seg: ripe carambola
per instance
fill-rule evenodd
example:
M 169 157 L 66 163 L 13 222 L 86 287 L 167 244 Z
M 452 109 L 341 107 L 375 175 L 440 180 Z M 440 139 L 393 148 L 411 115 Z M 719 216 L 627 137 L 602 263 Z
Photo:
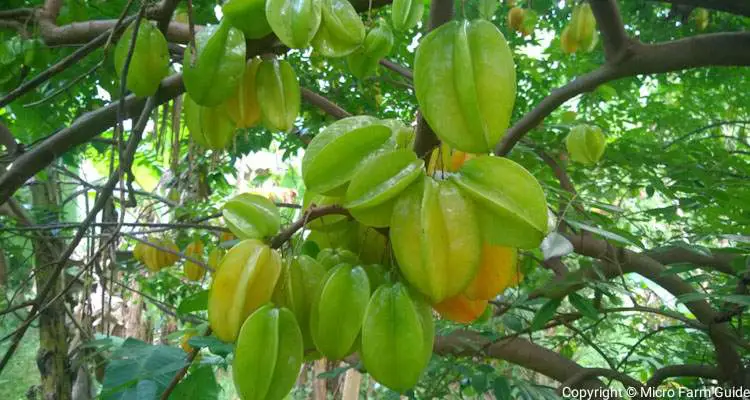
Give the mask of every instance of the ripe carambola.
M 538 181 L 522 166 L 506 158 L 487 156 L 479 156 L 467 161 L 450 180 L 455 182 L 467 196 L 474 200 L 482 233 L 483 240 L 491 244 L 521 248 L 537 248 L 547 232 L 548 211 L 544 193 Z
M 453 21 L 445 24 L 429 33 L 422 41 L 416 52 L 414 72 L 414 86 L 421 112 L 438 137 L 452 147 L 469 153 L 486 153 L 493 149 L 508 127 L 516 95 L 516 83 L 515 68 L 511 51 L 501 32 L 492 23 L 482 20 L 470 21 Z
M 236 196 L 227 201 L 222 209 L 222 215 L 229 229 L 240 239 L 260 239 L 275 235 L 279 231 L 281 222 L 280 215 L 277 206 L 267 198 L 256 194 L 244 193 Z
M 572 128 L 566 140 L 566 144 L 567 150 L 572 160 L 587 165 L 591 165 L 595 164 L 600 160 L 604 153 L 606 145 L 606 140 L 600 128 L 596 126 L 583 125 L 579 125 Z
M 428 305 L 417 296 L 412 295 L 404 285 L 397 283 L 393 285 L 384 285 L 377 289 L 368 303 L 362 326 L 362 341 L 360 353 L 366 370 L 380 383 L 394 390 L 402 393 L 414 386 L 419 380 L 431 357 L 434 338 L 434 322 Z
M 209 292 L 208 305 L 209 322 L 214 333 L 218 338 L 226 342 L 233 342 L 236 338 L 243 321 L 254 311 L 270 301 L 275 286 L 281 271 L 281 257 L 277 252 L 258 240 L 249 239 L 240 242 L 229 250 L 223 258 L 220 266 L 216 272 Z
M 488 299 L 473 300 L 469 299 L 463 293 L 433 305 L 433 308 L 439 313 L 442 318 L 461 323 L 471 323 L 477 320 L 484 312 L 488 304 Z
M 184 272 L 187 278 L 192 281 L 200 281 L 205 275 L 206 269 L 202 266 L 188 260 L 184 263 Z M 204 246 L 200 240 L 195 240 L 188 245 L 185 250 L 185 255 L 199 260 L 202 259 Z
M 314 348 L 310 332 L 310 314 L 312 303 L 321 283 L 325 277 L 327 272 L 326 268 L 313 258 L 305 255 L 293 258 L 285 263 L 273 296 L 274 303 L 287 308 L 293 312 L 302 332 L 305 350 L 309 350 Z
M 370 296 L 370 288 L 366 272 L 362 267 L 345 264 L 340 264 L 329 271 L 323 280 L 313 301 L 310 319 L 310 332 L 316 348 L 324 355 L 332 360 L 339 360 L 351 353 L 354 348 L 361 329 L 363 319 Z
M 285 60 L 272 59 L 262 61 L 257 72 L 256 80 L 257 96 L 260 106 L 262 122 L 267 129 L 288 132 L 294 127 L 294 123 L 299 113 L 301 98 L 299 83 L 291 65 Z
M 129 65 L 126 82 L 126 87 L 137 96 L 145 97 L 155 94 L 162 79 L 169 74 L 169 55 L 167 41 L 159 30 L 151 23 L 147 21 L 142 21 L 139 26 L 135 45 Z M 114 64 L 118 79 L 122 76 L 122 72 L 132 40 L 135 21 L 124 32 L 115 49 L 114 58 Z
M 470 199 L 464 196 L 456 185 L 449 181 L 438 181 L 426 176 L 408 188 L 395 203 L 390 228 L 390 235 L 393 251 L 404 278 L 415 288 L 428 297 L 433 304 L 461 293 L 474 277 L 479 266 L 481 250 L 481 236 L 474 206 Z
M 492 245 L 488 243 L 484 243 L 482 247 L 482 255 L 479 269 L 475 277 L 465 290 L 464 294 L 468 299 L 475 300 L 489 300 L 493 298 L 511 285 L 511 282 L 517 271 L 517 249 L 503 246 Z
M 146 245 L 146 247 L 143 251 L 143 255 L 144 263 L 150 271 L 157 272 L 162 269 L 174 265 L 179 259 L 179 255 L 168 252 L 152 246 Z M 179 253 L 179 249 L 172 239 L 160 239 L 155 237 L 151 237 L 147 241 L 162 248 L 168 249 L 175 253 Z
M 234 137 L 236 129 L 227 111 L 225 104 L 211 107 L 205 107 L 196 103 L 189 94 L 184 97 L 184 107 L 185 119 L 188 130 L 196 143 L 201 146 L 208 149 L 219 150 L 224 149 L 231 142 Z
M 225 20 L 217 26 L 206 26 L 195 35 L 195 43 L 196 53 L 193 55 L 193 45 L 188 45 L 185 51 L 183 61 L 183 78 L 186 90 L 190 96 L 197 104 L 208 107 L 219 105 L 233 94 L 245 70 L 245 56 L 246 50 L 244 37 L 241 31 L 233 27 Z
M 290 392 L 299 373 L 303 358 L 303 348 L 302 335 L 293 313 L 285 308 L 275 308 L 268 303 L 255 311 L 242 325 L 234 352 L 232 373 L 235 387 L 243 400 L 281 400 Z

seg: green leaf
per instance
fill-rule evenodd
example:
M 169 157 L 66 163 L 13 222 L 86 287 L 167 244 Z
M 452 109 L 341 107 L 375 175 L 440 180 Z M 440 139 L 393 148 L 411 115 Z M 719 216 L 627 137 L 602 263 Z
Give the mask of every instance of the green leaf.
M 544 304 L 536 313 L 533 318 L 531 325 L 531 330 L 534 331 L 541 329 L 548 321 L 552 319 L 557 309 L 561 303 L 561 299 L 551 299 Z
M 512 400 L 510 386 L 508 381 L 506 377 L 501 376 L 497 376 L 493 382 L 493 394 L 497 400 Z
M 129 338 L 114 353 L 106 369 L 102 390 L 102 398 L 122 400 L 129 399 L 154 399 L 166 388 L 176 372 L 185 365 L 186 360 L 185 353 L 178 348 L 161 345 L 151 345 L 135 339 Z
M 205 365 L 191 370 L 189 375 L 176 386 L 169 398 L 176 400 L 180 399 L 203 400 L 213 400 L 218 398 L 221 388 L 217 382 L 212 367 Z
M 511 314 L 507 314 L 502 317 L 502 321 L 505 326 L 512 331 L 519 332 L 523 330 L 523 324 L 521 320 L 515 315 Z
M 188 344 L 195 348 L 201 348 L 206 347 L 213 353 L 221 356 L 225 356 L 234 351 L 234 345 L 226 343 L 220 340 L 214 336 L 194 336 L 189 339 Z
M 710 295 L 703 293 L 689 293 L 687 294 L 681 295 L 676 297 L 676 300 L 681 303 L 686 303 L 694 301 L 699 301 L 707 299 Z
M 581 296 L 576 293 L 569 293 L 568 298 L 569 302 L 584 316 L 591 319 L 597 319 L 598 315 L 598 311 L 590 300 Z
M 727 302 L 738 304 L 744 306 L 750 306 L 750 295 L 739 295 L 735 294 L 733 295 L 718 296 L 717 299 Z
M 345 366 L 343 367 L 338 367 L 322 373 L 317 375 L 318 380 L 319 379 L 330 379 L 335 378 L 345 373 L 345 372 L 352 367 L 348 366 Z
M 207 290 L 202 290 L 182 300 L 177 309 L 178 313 L 183 314 L 187 314 L 196 311 L 200 311 L 207 310 L 208 295 L 209 291 Z

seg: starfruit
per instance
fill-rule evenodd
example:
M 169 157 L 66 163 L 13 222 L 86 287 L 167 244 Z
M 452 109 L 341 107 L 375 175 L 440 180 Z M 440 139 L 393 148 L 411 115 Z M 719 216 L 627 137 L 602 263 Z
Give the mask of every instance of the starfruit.
M 710 15 L 708 10 L 704 8 L 696 8 L 694 12 L 694 18 L 697 29 L 701 31 L 705 30 L 708 26 L 710 18 Z
M 338 230 L 348 223 L 349 217 L 339 214 L 331 214 L 309 221 L 306 225 L 306 227 L 312 230 L 325 231 Z M 305 192 L 303 199 L 303 210 L 306 211 L 311 207 L 317 207 L 336 204 L 342 205 L 345 200 L 341 197 L 333 197 L 320 195 L 309 190 Z
M 362 266 L 368 277 L 368 281 L 370 285 L 370 289 L 374 292 L 376 290 L 381 286 L 385 284 L 389 281 L 388 274 L 388 269 L 384 266 L 380 264 L 370 264 Z
M 223 16 L 236 28 L 242 31 L 247 39 L 258 39 L 270 34 L 272 30 L 266 17 L 265 7 L 267 2 L 263 0 L 228 0 L 222 7 Z
M 430 310 L 426 303 L 417 296 L 412 295 L 401 282 L 391 285 L 383 285 L 374 293 L 368 304 L 362 326 L 362 342 L 360 352 L 364 366 L 374 379 L 391 389 L 402 393 L 414 386 L 419 380 L 431 357 L 434 338 L 434 324 Z
M 248 61 L 246 67 L 245 71 L 237 87 L 235 94 L 227 100 L 226 107 L 230 117 L 235 123 L 237 128 L 249 128 L 255 126 L 260 120 L 260 106 L 258 102 L 256 86 L 256 80 L 258 68 L 261 61 L 257 58 Z
M 377 26 L 368 32 L 361 47 L 351 54 L 347 56 L 347 64 L 350 70 L 355 77 L 362 79 L 375 75 L 379 64 L 379 61 L 390 53 L 394 43 L 394 37 L 390 28 L 384 23 L 380 21 Z
M 276 287 L 273 297 L 274 303 L 287 308 L 293 312 L 300 326 L 305 350 L 315 349 L 310 334 L 310 315 L 312 303 L 320 285 L 327 273 L 326 268 L 313 258 L 305 255 L 301 255 L 292 259 L 284 264 L 283 270 Z
M 299 113 L 301 98 L 299 83 L 291 64 L 285 60 L 270 59 L 261 61 L 256 77 L 257 97 L 259 102 L 262 121 L 266 128 L 286 132 L 290 131 L 294 127 L 294 123 Z
M 406 126 L 402 121 L 395 119 L 386 119 L 379 121 L 383 124 L 391 128 L 392 134 L 390 141 L 393 147 L 400 149 L 411 149 L 414 147 L 415 135 L 414 129 Z
M 341 248 L 356 252 L 358 241 L 357 231 L 359 223 L 353 220 L 347 220 L 331 229 L 327 229 L 323 231 L 319 230 L 312 230 L 308 236 L 307 240 L 315 243 L 319 249 L 334 248 Z M 320 257 L 319 253 L 316 257 Z
M 429 159 L 429 162 L 427 168 L 427 174 L 433 176 L 437 173 L 450 173 L 457 172 L 462 165 L 468 160 L 475 157 L 475 155 L 458 150 L 452 149 L 446 144 L 442 143 L 439 147 L 434 149 Z
M 256 194 L 244 193 L 236 196 L 227 201 L 222 209 L 222 214 L 229 229 L 240 239 L 260 239 L 269 237 L 277 234 L 280 228 L 281 221 L 279 211 L 276 205 L 267 198 Z
M 563 30 L 560 37 L 560 44 L 562 49 L 564 53 L 569 54 L 576 52 L 578 48 L 578 45 L 569 26 L 566 26 Z
M 586 51 L 591 51 L 598 41 L 598 35 L 596 29 L 596 21 L 589 3 L 587 2 L 582 2 L 574 9 L 570 24 L 571 30 L 579 48 L 580 48 Z
M 184 264 L 184 272 L 187 278 L 192 281 L 200 281 L 205 275 L 206 269 L 202 266 L 188 260 Z M 184 252 L 186 256 L 200 260 L 203 256 L 204 245 L 199 239 L 190 243 L 186 248 Z
M 529 9 L 525 11 L 524 19 L 519 29 L 520 33 L 525 36 L 529 36 L 534 31 L 536 24 L 538 20 L 538 16 L 537 12 L 532 9 Z
M 151 237 L 147 241 L 155 246 L 150 246 L 147 243 L 143 255 L 144 253 L 144 263 L 150 271 L 157 272 L 162 269 L 174 265 L 179 259 L 179 249 L 175 243 L 170 239 Z M 162 248 L 172 251 L 171 252 L 160 249 Z M 154 247 L 157 246 L 161 248 Z
M 395 203 L 390 228 L 390 235 L 393 251 L 404 278 L 414 287 L 429 298 L 431 302 L 436 303 L 459 294 L 468 285 L 475 275 L 479 266 L 481 250 L 481 238 L 477 219 L 473 203 L 463 195 L 457 186 L 449 181 L 437 181 L 428 177 L 419 180 L 405 191 Z
M 201 146 L 209 149 L 220 150 L 225 148 L 232 140 L 235 134 L 236 128 L 231 119 L 224 104 L 211 107 L 205 107 L 198 104 L 192 99 L 190 95 L 185 95 L 184 108 L 186 125 L 194 141 Z
M 378 227 L 385 227 L 389 225 L 393 209 L 397 196 L 413 182 L 424 174 L 424 163 L 411 149 L 403 149 L 384 152 L 376 155 L 363 163 L 354 174 L 347 189 L 344 206 L 349 210 L 353 217 L 363 224 Z
M 525 16 L 525 9 L 518 7 L 514 7 L 508 12 L 507 19 L 507 23 L 509 28 L 514 31 L 520 32 Z
M 215 248 L 209 253 L 207 265 L 216 273 L 221 265 L 221 261 L 224 256 L 226 252 L 220 247 Z
M 482 253 L 480 267 L 475 277 L 467 287 L 463 293 L 468 300 L 488 300 L 492 299 L 508 287 L 511 286 L 511 281 L 517 270 L 517 250 L 511 247 L 491 245 L 485 242 L 482 247 Z
M 547 231 L 548 212 L 544 193 L 538 181 L 522 166 L 506 158 L 487 156 L 480 156 L 467 161 L 459 170 L 458 174 L 451 178 L 461 189 L 465 193 L 473 199 L 477 206 L 479 221 L 484 239 L 491 244 L 522 248 L 536 248 L 541 242 Z
M 301 49 L 308 47 L 319 28 L 322 17 L 322 0 L 266 0 L 266 16 L 273 31 L 282 43 L 291 48 Z
M 417 23 L 421 21 L 424 10 L 424 4 L 422 0 L 393 0 L 391 10 L 392 23 L 395 30 L 401 32 L 408 30 L 417 25 Z
M 321 283 L 313 301 L 310 317 L 310 326 L 311 336 L 316 348 L 324 355 L 331 360 L 339 360 L 351 353 L 356 345 L 365 312 L 370 296 L 370 289 L 367 275 L 362 267 L 345 264 L 340 264 L 328 272 Z
M 312 45 L 315 50 L 324 56 L 329 57 L 343 57 L 355 51 L 363 42 L 365 38 L 365 28 L 359 15 L 354 7 L 346 0 L 322 0 L 322 17 L 319 29 L 312 40 Z
M 141 242 L 137 242 L 132 250 L 133 258 L 137 261 L 144 263 L 145 257 L 145 255 L 147 251 L 146 245 Z
M 488 304 L 488 300 L 484 299 L 480 300 L 472 300 L 468 298 L 463 293 L 456 296 L 445 300 L 432 306 L 439 313 L 442 318 L 461 323 L 471 323 L 477 320 L 484 312 Z
M 600 128 L 596 126 L 583 125 L 579 125 L 572 128 L 566 139 L 566 144 L 567 150 L 572 160 L 587 165 L 594 165 L 600 160 L 604 153 L 606 145 L 606 140 Z
M 142 21 L 139 26 L 135 45 L 128 68 L 126 83 L 126 87 L 136 95 L 144 97 L 154 95 L 157 90 L 162 79 L 169 74 L 169 53 L 166 39 L 158 29 L 151 23 L 147 21 Z M 124 66 L 132 41 L 135 22 L 133 22 L 125 31 L 116 45 L 114 56 L 114 64 L 118 79 L 122 76 Z
M 440 139 L 455 149 L 472 153 L 487 153 L 494 147 L 508 127 L 516 93 L 515 70 L 512 53 L 502 34 L 492 23 L 482 20 L 472 21 L 453 21 L 445 24 L 429 33 L 422 41 L 416 52 L 414 72 L 414 86 L 418 102 L 423 116 Z
M 370 227 L 358 223 L 357 236 L 357 250 L 361 261 L 366 264 L 374 264 L 387 263 L 390 261 L 388 256 L 387 235 L 380 232 Z
M 495 14 L 499 6 L 499 0 L 479 0 L 478 5 L 478 13 L 479 17 L 486 20 L 491 21 Z
M 359 264 L 359 259 L 356 254 L 349 250 L 341 248 L 324 248 L 318 253 L 317 260 L 327 271 L 341 264 Z
M 209 293 L 208 304 L 208 312 L 209 322 L 214 333 L 218 338 L 226 342 L 233 342 L 236 338 L 243 321 L 254 311 L 271 300 L 273 291 L 281 271 L 281 258 L 279 254 L 258 240 L 249 239 L 240 242 L 229 250 L 222 260 L 214 276 Z
M 385 148 L 392 135 L 392 129 L 375 118 L 367 116 L 355 116 L 342 119 L 333 123 L 324 129 L 313 138 L 306 150 L 302 162 L 302 175 L 307 189 L 314 192 L 331 196 L 340 196 L 345 194 L 347 186 L 355 171 L 369 157 Z
M 246 50 L 244 37 L 241 31 L 231 26 L 226 20 L 216 26 L 206 26 L 195 35 L 195 43 L 196 53 L 194 54 L 192 45 L 188 45 L 185 51 L 183 61 L 183 78 L 186 91 L 197 104 L 208 107 L 219 105 L 234 93 L 245 69 L 245 54 Z
M 270 303 L 255 311 L 242 325 L 234 352 L 232 370 L 233 380 L 238 393 L 243 400 L 282 400 L 291 391 L 299 374 L 303 359 L 303 344 L 301 332 L 293 313 L 285 308 L 275 308 Z

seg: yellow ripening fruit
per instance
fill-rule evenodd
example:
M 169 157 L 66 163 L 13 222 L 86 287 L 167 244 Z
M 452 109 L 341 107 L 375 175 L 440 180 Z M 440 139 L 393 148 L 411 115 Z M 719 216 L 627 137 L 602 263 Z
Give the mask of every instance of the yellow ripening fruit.
M 211 267 L 216 274 L 220 266 L 221 261 L 226 253 L 224 249 L 216 247 L 209 253 L 207 265 Z
M 235 94 L 227 100 L 226 106 L 229 116 L 235 123 L 237 128 L 249 128 L 257 125 L 260 121 L 261 117 L 256 88 L 256 75 L 261 62 L 260 58 L 253 58 L 247 62 L 244 74 L 240 80 Z
M 515 31 L 519 31 L 523 23 L 525 15 L 525 10 L 519 7 L 513 7 L 509 12 L 507 17 L 508 23 L 509 28 Z
M 564 53 L 569 54 L 574 53 L 577 49 L 577 43 L 571 32 L 570 27 L 566 26 L 563 31 L 561 35 L 560 40 L 561 47 Z
M 154 246 L 150 246 L 145 243 L 146 248 L 143 252 L 144 263 L 150 271 L 157 272 L 162 269 L 174 265 L 179 259 L 179 249 L 172 239 L 161 239 L 156 237 L 152 237 L 146 240 Z M 155 246 L 170 250 L 172 252 L 165 251 L 156 247 Z
M 478 300 L 471 300 L 463 294 L 457 295 L 432 306 L 439 313 L 442 318 L 461 323 L 471 323 L 477 320 L 484 312 L 488 304 L 488 300 L 484 299 Z
M 184 272 L 187 278 L 192 281 L 200 281 L 205 276 L 206 270 L 203 266 L 197 264 L 191 261 L 186 261 L 184 265 Z M 185 250 L 185 255 L 199 260 L 202 259 L 204 246 L 200 240 L 195 240 L 188 245 Z
M 214 333 L 218 338 L 226 342 L 234 342 L 241 326 L 245 319 L 254 311 L 270 301 L 275 286 L 281 271 L 281 255 L 259 240 L 249 239 L 240 242 L 229 250 L 223 258 L 219 267 L 216 272 L 209 292 L 208 305 L 209 322 Z
M 474 279 L 467 287 L 464 292 L 467 299 L 476 300 L 491 300 L 509 286 L 513 278 L 516 274 L 517 266 L 517 250 L 511 247 L 492 245 L 488 243 L 484 243 L 482 249 L 482 255 L 479 269 Z
M 695 12 L 694 16 L 697 29 L 702 31 L 706 29 L 709 23 L 709 11 L 704 8 L 698 8 L 693 12 Z

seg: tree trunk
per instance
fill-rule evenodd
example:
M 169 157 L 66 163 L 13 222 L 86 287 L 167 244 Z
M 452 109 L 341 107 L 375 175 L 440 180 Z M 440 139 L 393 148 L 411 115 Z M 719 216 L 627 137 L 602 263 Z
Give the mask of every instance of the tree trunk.
M 65 301 L 61 299 L 41 310 L 38 320 L 40 344 L 36 359 L 41 377 L 41 388 L 44 400 L 70 400 L 72 393 L 72 377 L 68 355 L 68 334 L 65 324 Z M 53 264 L 60 253 L 51 249 L 62 249 L 62 243 L 49 237 L 37 237 L 33 239 L 34 256 L 36 269 L 35 280 L 37 291 L 45 286 L 56 268 Z M 48 211 L 50 219 L 45 218 L 45 222 L 54 223 L 59 219 L 56 213 L 58 209 L 57 193 L 54 188 L 53 175 L 50 170 L 48 182 L 36 182 L 31 189 L 33 206 L 35 211 Z M 47 298 L 52 300 L 62 291 L 64 274 L 61 274 Z

